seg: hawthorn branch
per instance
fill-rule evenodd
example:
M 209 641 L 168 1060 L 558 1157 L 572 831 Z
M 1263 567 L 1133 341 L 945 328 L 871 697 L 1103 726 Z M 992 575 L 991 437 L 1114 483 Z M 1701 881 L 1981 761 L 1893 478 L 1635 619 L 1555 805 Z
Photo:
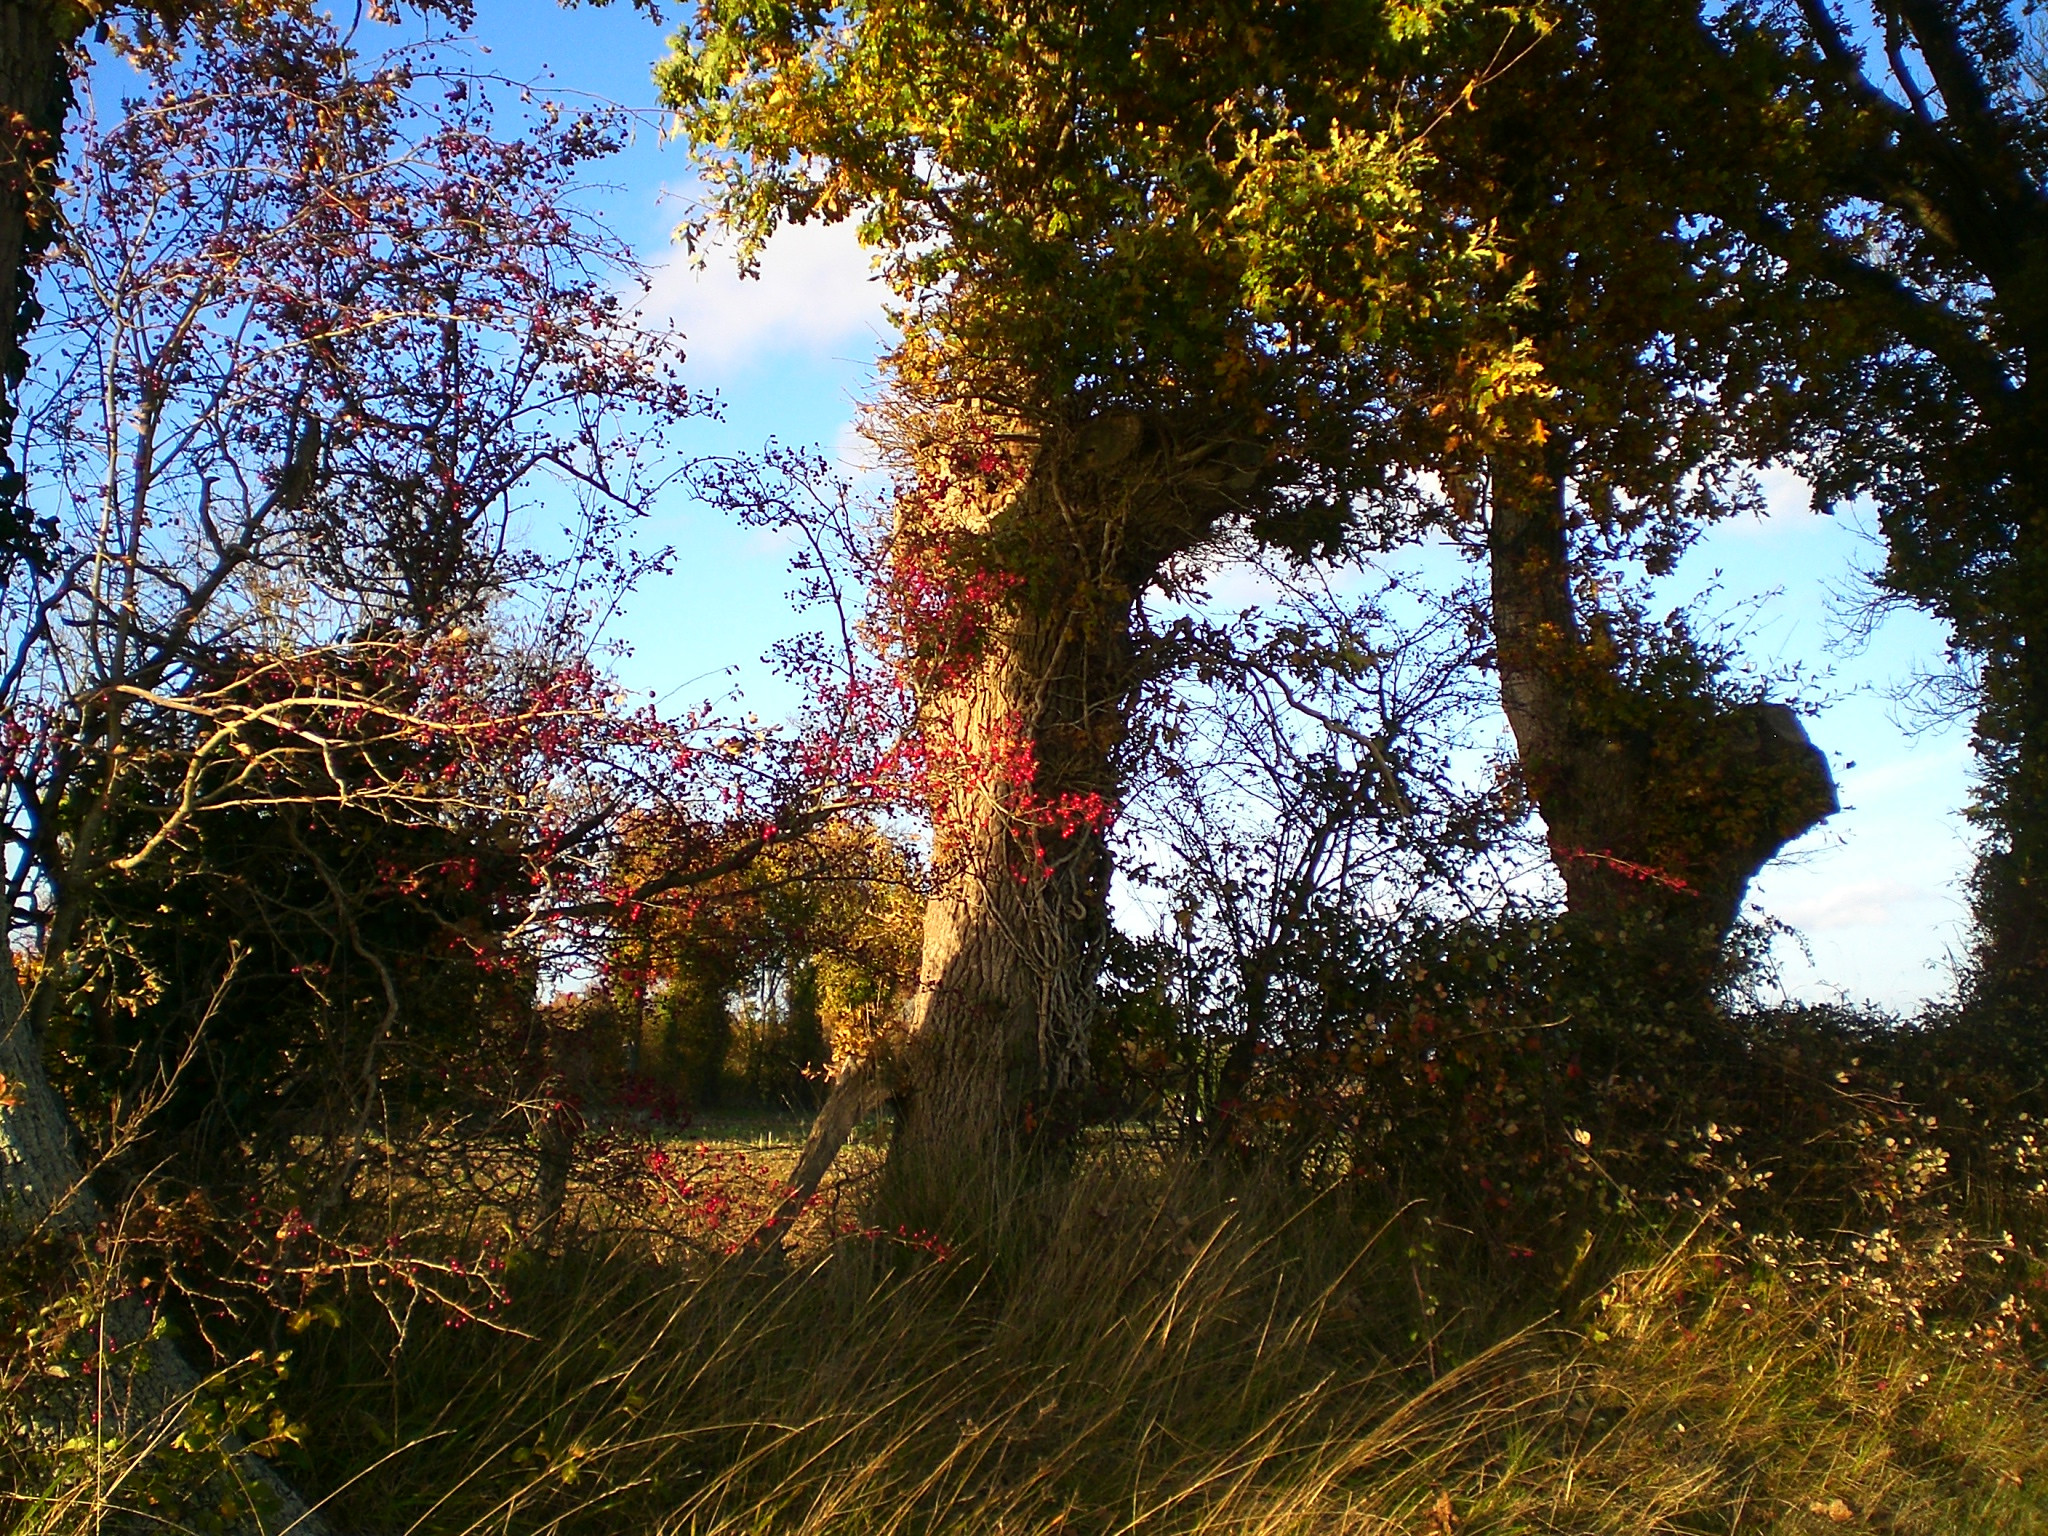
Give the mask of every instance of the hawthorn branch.
M 771 845 L 798 837 L 826 823 L 838 812 L 831 808 L 817 808 L 788 818 L 768 831 L 745 840 L 714 861 L 694 868 L 671 870 L 651 878 L 616 897 L 549 909 L 548 916 L 564 920 L 615 917 L 624 909 L 649 902 L 661 896 L 698 887 L 739 872 L 760 858 Z

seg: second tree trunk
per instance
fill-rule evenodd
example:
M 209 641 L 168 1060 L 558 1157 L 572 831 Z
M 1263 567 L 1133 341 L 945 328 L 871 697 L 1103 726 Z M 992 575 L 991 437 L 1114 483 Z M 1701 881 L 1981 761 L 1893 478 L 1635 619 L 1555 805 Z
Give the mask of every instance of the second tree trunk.
M 1839 808 L 1828 764 L 1789 706 L 1770 702 L 1730 702 L 1713 691 L 1710 658 L 1695 658 L 1701 676 L 1692 679 L 1681 656 L 1654 678 L 1631 676 L 1623 649 L 1599 621 L 1582 623 L 1573 589 L 1568 547 L 1568 501 L 1560 455 L 1500 453 L 1491 464 L 1489 548 L 1494 633 L 1504 708 L 1515 738 L 1527 791 L 1546 824 L 1550 854 L 1566 888 L 1568 911 L 1604 935 L 1650 946 L 1683 976 L 1702 981 L 1712 972 L 1751 879 L 1779 850 Z

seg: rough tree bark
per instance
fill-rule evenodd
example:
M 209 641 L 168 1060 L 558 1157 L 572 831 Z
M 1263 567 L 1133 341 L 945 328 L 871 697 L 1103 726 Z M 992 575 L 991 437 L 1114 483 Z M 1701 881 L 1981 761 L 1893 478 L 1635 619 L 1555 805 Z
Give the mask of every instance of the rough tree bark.
M 1019 744 L 1036 770 L 1013 794 L 965 783 L 941 787 L 950 828 L 939 887 L 928 905 L 914 1021 L 903 1048 L 894 1094 L 898 1118 L 891 1173 L 900 1180 L 918 1166 L 941 1170 L 952 1162 L 991 1167 L 1008 1161 L 1024 1139 L 1055 1130 L 1086 1078 L 1095 1007 L 1094 975 L 1105 931 L 1110 862 L 1101 825 L 1086 813 L 1058 808 L 1094 797 L 1113 805 L 1118 788 L 1113 756 L 1122 739 L 1133 592 L 1117 570 L 1113 548 L 1091 561 L 1083 549 L 1091 534 L 1112 547 L 1119 538 L 1112 521 L 1084 516 L 1059 529 L 1068 550 L 1031 579 L 1009 631 L 990 637 L 985 656 L 958 692 L 926 704 L 949 737 L 965 743 Z M 1046 499 L 1041 480 L 1028 499 Z
M 1581 622 L 1574 599 L 1568 553 L 1565 469 L 1559 452 L 1503 450 L 1491 461 L 1489 546 L 1494 634 L 1503 705 L 1517 743 L 1525 784 L 1546 825 L 1550 854 L 1566 886 L 1568 911 L 1604 934 L 1648 942 L 1694 979 L 1711 972 L 1753 877 L 1780 849 L 1839 808 L 1828 763 L 1788 706 L 1763 701 L 1729 706 L 1705 697 L 1656 698 L 1621 676 L 1612 640 Z
M 838 1077 L 792 1177 L 792 1193 L 763 1235 L 782 1229 L 805 1204 L 860 1115 L 888 1100 L 897 1106 L 888 1181 L 914 1198 L 978 1198 L 994 1190 L 1031 1146 L 1061 1143 L 1086 1084 L 1111 871 L 1104 812 L 1115 807 L 1134 669 L 1132 625 L 1135 601 L 1171 558 L 1206 540 L 1255 482 L 1265 451 L 1222 443 L 1187 449 L 1156 421 L 1118 412 L 1065 432 L 1039 431 L 1027 470 L 982 506 L 952 513 L 1006 587 L 997 620 L 978 636 L 971 662 L 925 690 L 919 701 L 927 741 L 961 745 L 969 764 L 943 768 L 933 781 L 937 886 L 927 908 L 918 991 L 902 1027 L 871 1057 Z M 1004 762 L 1028 763 L 1029 783 L 1001 783 Z M 913 506 L 906 519 L 935 515 Z
M 0 1240 L 18 1240 L 22 1234 L 48 1229 L 75 1231 L 88 1230 L 96 1218 L 66 1112 L 46 1073 L 38 1043 L 10 965 L 0 967 Z
M 0 393 L 0 453 L 4 451 L 26 358 L 21 344 L 34 317 L 31 268 L 50 228 L 47 205 L 52 167 L 70 98 L 66 51 L 76 39 L 87 13 L 83 5 L 66 5 L 60 0 L 0 0 Z

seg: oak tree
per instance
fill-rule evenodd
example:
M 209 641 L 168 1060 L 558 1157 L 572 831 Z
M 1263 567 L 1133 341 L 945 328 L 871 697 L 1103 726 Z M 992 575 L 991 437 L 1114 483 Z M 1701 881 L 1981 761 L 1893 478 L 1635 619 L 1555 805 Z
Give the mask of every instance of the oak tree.
M 2043 407 L 2048 348 L 2041 298 L 2048 255 L 2048 52 L 2032 6 L 1897 0 L 1850 6 L 1799 0 L 1760 7 L 1593 7 L 1605 24 L 1632 35 L 1646 69 L 1645 118 L 1696 167 L 1694 213 L 1770 260 L 1816 344 L 1805 348 L 1796 414 L 1801 466 L 1824 505 L 1869 496 L 1886 540 L 1881 592 L 1921 606 L 1948 624 L 1957 672 L 1947 702 L 1973 717 L 1980 774 L 1973 813 L 1985 832 L 1972 893 L 1979 926 L 1975 981 L 1987 1002 L 2031 1007 L 2048 975 L 2048 642 L 2048 420 Z M 1725 132 L 1698 134 L 1676 121 L 1683 101 L 1718 100 Z M 1727 174 L 1731 156 L 1750 167 L 1747 177 Z
M 1453 107 L 1507 46 L 1519 13 L 1494 5 L 1217 7 L 883 3 L 840 9 L 738 3 L 702 6 L 660 73 L 665 95 L 719 188 L 715 211 L 753 251 L 781 222 L 859 217 L 903 305 L 904 340 L 889 361 L 891 393 L 872 423 L 898 483 L 886 538 L 883 634 L 911 693 L 935 844 L 920 991 L 905 1027 L 829 1105 L 815 1152 L 829 1159 L 833 1125 L 857 1103 L 893 1098 L 899 1119 L 891 1169 L 906 1180 L 1001 1166 L 1017 1148 L 1068 1123 L 1086 1074 L 1111 865 L 1106 837 L 1126 769 L 1128 699 L 1141 677 L 1131 637 L 1135 603 L 1228 529 L 1307 551 L 1341 534 L 1360 495 L 1386 486 L 1361 428 L 1384 394 L 1353 356 L 1304 348 L 1260 309 L 1246 283 L 1263 225 L 1242 218 L 1241 186 L 1263 169 L 1284 182 L 1313 143 L 1334 149 L 1357 174 L 1344 190 L 1378 234 L 1360 259 L 1376 286 L 1368 305 L 1391 326 L 1428 328 L 1431 306 L 1489 260 L 1485 232 L 1418 217 L 1414 129 Z M 1289 40 L 1320 39 L 1305 71 Z

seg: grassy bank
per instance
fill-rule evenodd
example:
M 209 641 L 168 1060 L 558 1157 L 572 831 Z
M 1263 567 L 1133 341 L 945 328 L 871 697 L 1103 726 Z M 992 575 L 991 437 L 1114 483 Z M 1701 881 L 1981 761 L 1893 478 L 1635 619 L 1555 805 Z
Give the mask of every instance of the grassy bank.
M 296 1426 L 282 1461 L 345 1532 L 1002 1533 L 1499 1532 L 2048 1531 L 2048 1397 L 2039 1374 L 1992 1333 L 1925 1327 L 1821 1271 L 1769 1263 L 1713 1223 L 1613 1238 L 1574 1274 L 1481 1268 L 1418 1209 L 1385 1210 L 1359 1189 L 1310 1196 L 1255 1174 L 1128 1159 L 1089 1167 L 1043 1189 L 998 1230 L 946 1235 L 813 1225 L 786 1264 L 722 1257 L 699 1205 L 675 1210 L 666 1247 L 592 1198 L 552 1252 L 512 1258 L 489 1316 L 402 1315 L 369 1283 L 294 1321 L 272 1342 L 290 1357 L 269 1404 Z M 15 1530 L 84 1529 L 125 1506 L 181 1528 L 207 1528 L 211 1505 L 144 1500 L 111 1447 L 95 1485 L 15 1503 Z M 787 1145 L 754 1133 L 741 1145 L 704 1147 L 731 1200 L 744 1169 L 771 1182 Z

